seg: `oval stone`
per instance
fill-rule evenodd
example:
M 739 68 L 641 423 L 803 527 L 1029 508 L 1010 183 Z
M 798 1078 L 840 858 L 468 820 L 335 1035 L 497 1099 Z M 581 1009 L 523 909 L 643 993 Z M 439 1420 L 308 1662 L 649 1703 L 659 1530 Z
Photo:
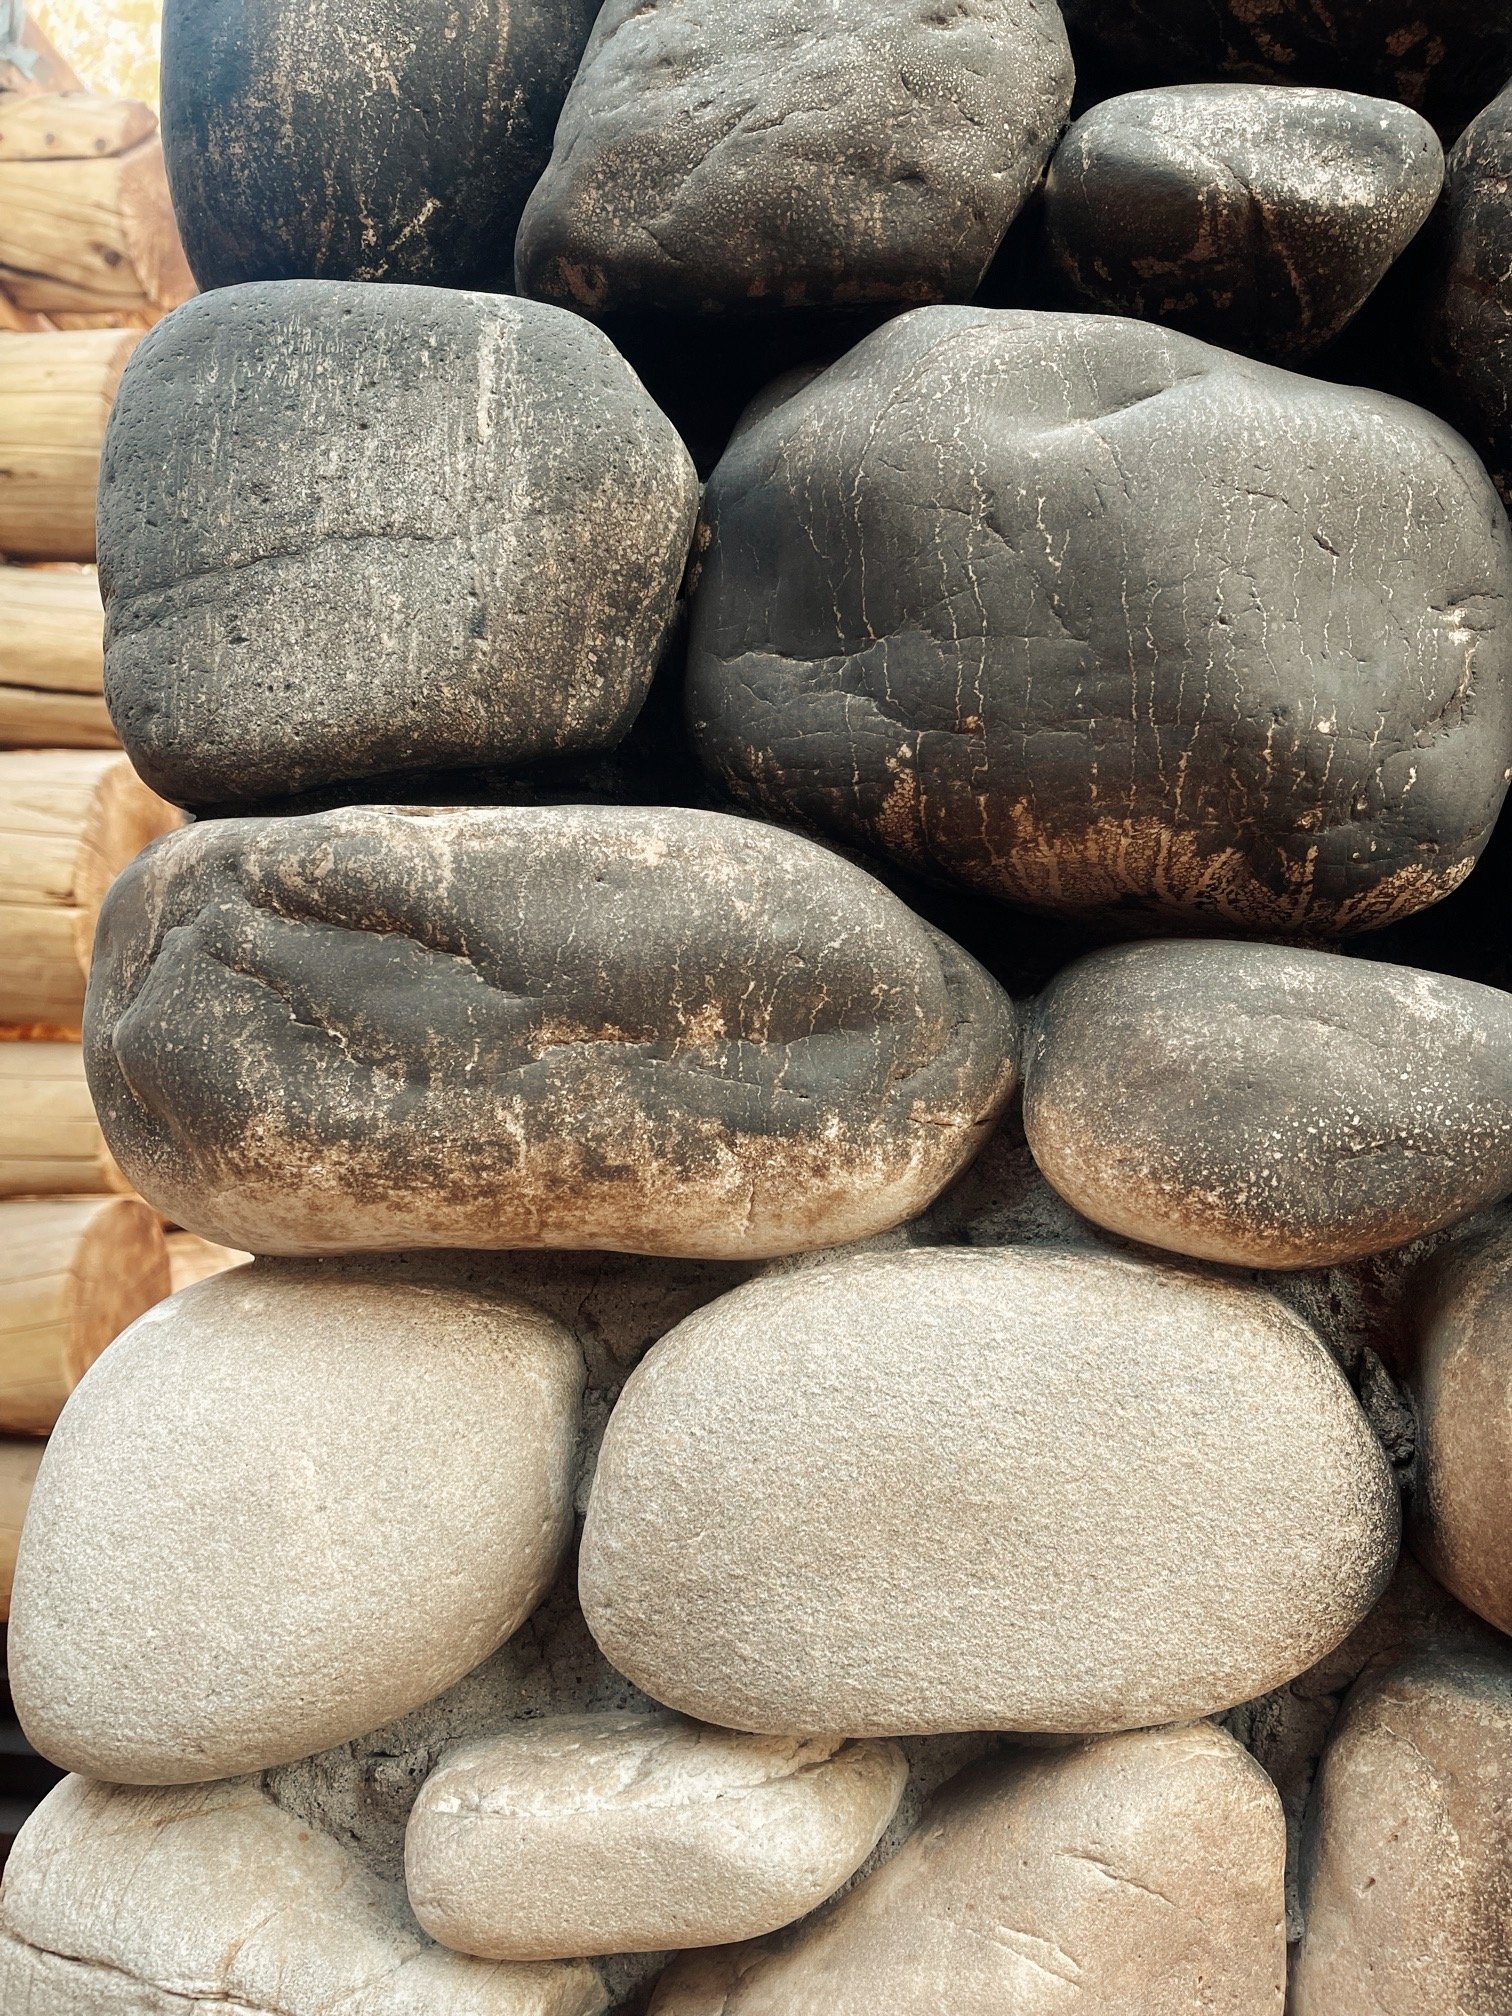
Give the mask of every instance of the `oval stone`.
M 565 1328 L 516 1297 L 352 1278 L 277 1264 L 237 1268 L 184 1291 L 139 1320 L 97 1362 L 65 1407 L 35 1485 L 17 1563 L 7 1655 L 17 1712 L 35 1747 L 66 1768 L 126 1783 L 179 1784 L 219 1778 L 305 1756 L 356 1736 L 442 1692 L 501 1644 L 534 1609 L 568 1543 L 583 1365 Z
M 111 1149 L 147 1199 L 189 1230 L 248 1251 L 310 1254 L 362 1249 L 568 1247 L 712 1258 L 759 1257 L 861 1238 L 914 1216 L 962 1169 L 986 1137 L 1017 1080 L 1013 1005 L 982 968 L 862 871 L 805 840 L 743 819 L 679 810 L 555 807 L 432 812 L 350 808 L 301 819 L 203 823 L 141 858 L 114 886 L 103 913 L 86 1013 L 90 1084 Z
M 1035 1005 L 1024 1053 L 1024 1126 L 1037 1163 L 1053 1187 L 1083 1215 L 1122 1236 L 1242 1268 L 1323 1267 L 1377 1253 L 1448 1225 L 1512 1190 L 1512 996 L 1491 986 L 1398 966 L 1276 946 L 1170 942 L 1126 946 L 1085 957 L 1060 974 Z
M 1302 1322 L 1263 1291 L 1109 1256 L 1028 1248 L 930 1250 L 837 1258 L 758 1279 L 690 1316 L 655 1347 L 628 1381 L 601 1448 L 579 1563 L 583 1613 L 606 1656 L 657 1701 L 730 1728 L 882 1735 L 984 1729 L 1091 1733 L 1205 1715 L 1280 1685 L 1342 1639 L 1382 1591 L 1398 1550 L 1398 1503 L 1385 1458 L 1332 1358 Z
M 655 1713 L 556 1716 L 452 1748 L 422 1788 L 406 1838 L 406 1883 L 417 1920 L 443 1945 L 484 1957 L 522 1961 L 720 1944 L 768 1933 L 816 1908 L 860 1867 L 892 1819 L 909 1774 L 899 1746 L 828 1739 L 743 1736 Z
M 1511 84 L 1468 125 L 1449 155 L 1437 270 L 1430 280 L 1427 344 L 1437 394 L 1447 412 L 1477 446 L 1506 495 L 1512 494 L 1512 301 L 1512 209 L 1506 198 L 1512 182 L 1512 88 Z

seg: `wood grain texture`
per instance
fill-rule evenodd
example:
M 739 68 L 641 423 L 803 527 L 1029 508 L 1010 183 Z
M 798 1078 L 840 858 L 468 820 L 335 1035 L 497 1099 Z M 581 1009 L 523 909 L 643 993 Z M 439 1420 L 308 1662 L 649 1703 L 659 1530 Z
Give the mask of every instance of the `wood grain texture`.
M 139 340 L 137 333 L 110 330 L 0 335 L 0 553 L 17 558 L 93 561 L 95 549 L 95 513 L 101 448 L 109 415 L 127 361 Z

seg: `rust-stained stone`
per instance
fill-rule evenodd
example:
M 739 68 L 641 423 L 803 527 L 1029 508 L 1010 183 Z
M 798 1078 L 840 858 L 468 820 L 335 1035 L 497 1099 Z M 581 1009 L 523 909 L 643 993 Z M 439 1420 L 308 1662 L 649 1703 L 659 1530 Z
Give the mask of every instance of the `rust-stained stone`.
M 148 1200 L 190 1230 L 253 1252 L 297 1254 L 416 1247 L 598 1247 L 735 1260 L 857 1239 L 912 1217 L 971 1159 L 1011 1093 L 1016 1077 L 1014 1007 L 982 969 L 862 871 L 797 836 L 725 815 L 567 806 L 443 812 L 350 808 L 307 818 L 203 824 L 144 854 L 115 885 L 102 918 L 86 1015 L 90 1085 L 112 1150 Z
M 1512 1996 L 1512 1648 L 1433 1651 L 1367 1673 L 1348 1699 L 1325 1755 L 1309 1811 L 1303 1870 L 1304 1935 L 1293 1973 L 1291 2016 L 1506 2016 Z
M 160 794 L 184 805 L 233 807 L 403 771 L 515 765 L 609 749 L 625 735 L 645 699 L 673 621 L 699 495 L 693 464 L 673 428 L 604 335 L 580 318 L 543 305 L 435 289 L 292 282 L 227 289 L 191 302 L 152 331 L 135 352 L 111 419 L 102 462 L 99 554 L 107 618 L 106 692 L 116 729 L 138 769 Z
M 1304 378 L 1142 322 L 1105 317 L 940 306 L 898 317 L 820 374 L 780 385 L 736 436 L 708 485 L 704 556 L 692 614 L 689 711 L 702 757 L 742 800 L 772 816 L 843 834 L 919 870 L 1019 904 L 1136 924 L 1216 926 L 1272 936 L 1340 934 L 1380 926 L 1446 896 L 1470 871 L 1492 829 L 1512 763 L 1512 535 L 1494 489 L 1468 445 L 1431 415 L 1395 399 Z
M 1325 1267 L 1400 1245 L 1459 1220 L 1512 1190 L 1512 995 L 1472 982 L 1315 951 L 1212 941 L 1132 945 L 1093 954 L 1067 968 L 1035 1003 L 1024 1048 L 1024 1123 L 1030 1146 L 1047 1180 L 1083 1215 L 1126 1237 L 1236 1267 Z

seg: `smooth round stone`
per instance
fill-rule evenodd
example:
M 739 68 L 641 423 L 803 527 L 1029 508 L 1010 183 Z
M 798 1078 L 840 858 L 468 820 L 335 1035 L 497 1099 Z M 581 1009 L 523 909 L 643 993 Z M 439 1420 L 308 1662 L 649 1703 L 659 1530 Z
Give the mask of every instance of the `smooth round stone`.
M 607 1248 L 688 1257 L 747 1259 L 854 1240 L 914 1217 L 973 1156 L 1017 1081 L 1013 1005 L 980 967 L 861 870 L 807 841 L 747 820 L 679 810 L 554 807 L 435 812 L 350 808 L 308 818 L 204 823 L 142 856 L 114 886 L 102 916 L 86 1013 L 89 1082 L 111 1149 L 140 1191 L 177 1223 L 243 1250 L 305 1254 L 434 1246 Z
M 28 2016 L 162 2016 L 192 2008 L 215 2016 L 434 2016 L 599 2016 L 608 1998 L 588 1965 L 493 1966 L 436 1948 L 421 1938 L 406 1910 L 402 1890 L 376 1879 L 355 1855 L 276 1806 L 255 1779 L 164 1789 L 121 1788 L 71 1776 L 56 1787 L 25 1823 L 10 1854 L 0 1912 L 0 2008 Z
M 645 699 L 672 623 L 698 502 L 695 469 L 677 434 L 606 337 L 581 319 L 541 305 L 427 288 L 294 282 L 228 289 L 195 300 L 151 331 L 133 356 L 112 416 L 102 461 L 99 556 L 107 619 L 106 693 L 115 726 L 137 769 L 161 795 L 188 806 L 244 806 L 320 787 L 418 769 L 515 764 L 609 748 L 625 735 Z
M 1026 1247 L 928 1250 L 836 1258 L 754 1280 L 682 1321 L 633 1372 L 607 1428 L 589 1504 L 578 1573 L 584 1616 L 606 1656 L 648 1694 L 679 1711 L 737 1729 L 883 1735 L 990 1729 L 1084 1733 L 1210 1714 L 1282 1683 L 1342 1640 L 1383 1589 L 1398 1551 L 1398 1502 L 1383 1454 L 1330 1355 L 1301 1321 L 1260 1290 L 1109 1256 Z
M 1512 2005 L 1512 1946 L 1508 1940 L 1508 1815 L 1512 1808 L 1512 1656 L 1501 1650 L 1434 1652 L 1367 1673 L 1348 1699 L 1322 1763 L 1309 1814 L 1303 1854 L 1305 1933 L 1294 1964 L 1291 2008 L 1297 2016 L 1499 2016 Z
M 1420 1293 L 1415 1349 L 1407 1374 L 1418 1426 L 1416 1479 L 1408 1504 L 1408 1536 L 1414 1552 L 1452 1593 L 1505 1634 L 1512 1632 L 1512 1429 L 1512 1235 L 1505 1226 L 1450 1249 Z
M 1347 92 L 1255 85 L 1193 84 L 1114 97 L 1097 104 L 1071 127 L 1053 158 L 1045 193 L 1045 220 L 1054 269 L 1073 300 L 1090 309 L 1153 320 L 1238 350 L 1280 360 L 1298 360 L 1322 348 L 1349 322 L 1430 215 L 1443 182 L 1443 150 L 1432 126 L 1402 104 Z
M 1486 95 L 1512 68 L 1512 24 L 1502 0 L 1408 0 L 1349 0 L 1321 6 L 1318 0 L 1064 0 L 1063 9 L 1080 71 L 1102 72 L 1119 85 L 1223 77 L 1287 84 L 1337 87 L 1404 101 L 1452 135 L 1485 101 Z
M 652 2016 L 935 2016 L 945 2010 L 1056 2016 L 1075 2006 L 1118 2016 L 1280 2016 L 1287 1970 L 1281 1891 L 1286 1836 L 1279 1800 L 1264 1774 L 1227 1735 L 1201 1724 L 1106 1738 L 1046 1757 L 1021 1753 L 1000 1765 L 968 1772 L 945 1790 L 901 1852 L 780 1953 L 754 1948 L 673 1963 L 651 2004 Z
M 1428 350 L 1437 390 L 1446 410 L 1480 450 L 1505 495 L 1512 494 L 1512 208 L 1507 201 L 1512 179 L 1512 89 L 1511 85 L 1470 124 L 1449 155 L 1440 240 L 1440 264 L 1432 283 L 1428 321 Z
M 553 128 L 594 17 L 592 0 L 200 0 L 167 0 L 163 10 L 163 140 L 180 233 L 201 289 L 220 289 L 242 281 L 305 278 L 507 288 L 520 210 L 550 153 Z
M 214 1779 L 302 1757 L 358 1735 L 442 1692 L 496 1648 L 529 1616 L 551 1579 L 569 1538 L 583 1361 L 567 1330 L 516 1297 L 352 1279 L 285 1265 L 241 1267 L 186 1290 L 137 1321 L 97 1362 L 65 1407 L 35 1485 L 17 1562 L 8 1644 L 9 1676 L 18 1714 L 35 1747 L 65 1768 L 124 1783 L 179 1784 Z
M 1339 934 L 1380 926 L 1440 899 L 1467 876 L 1491 832 L 1512 765 L 1512 534 L 1493 487 L 1466 444 L 1426 412 L 1384 396 L 1306 379 L 1141 321 L 939 306 L 894 319 L 821 374 L 777 386 L 734 438 L 706 491 L 707 547 L 693 609 L 688 700 L 699 753 L 734 795 L 771 816 L 842 834 L 919 871 L 1022 905 L 1127 925 L 1205 924 L 1272 936 Z
M 1455 1222 L 1512 1190 L 1512 997 L 1496 988 L 1407 968 L 1298 949 L 1211 941 L 1138 944 L 1092 954 L 1059 975 L 1035 1005 L 1024 1050 L 1024 1127 L 1037 1163 L 1054 1188 L 1084 1216 L 1125 1237 L 1241 1268 L 1323 1267 L 1383 1251 Z
M 620 311 L 784 311 L 969 297 L 1041 173 L 1070 106 L 1073 76 L 1063 21 L 1053 0 L 960 0 L 948 10 L 929 0 L 829 0 L 819 27 L 806 0 L 606 0 L 559 122 L 551 161 L 525 209 L 516 249 L 519 290 L 592 314 Z
M 406 1882 L 415 1917 L 430 1934 L 448 1947 L 489 1958 L 527 1960 L 715 1945 L 768 1933 L 816 1908 L 860 1867 L 891 1820 L 908 1779 L 908 1766 L 898 1745 L 793 1737 L 745 1737 L 658 1713 L 553 1717 L 450 1749 L 419 1793 L 406 1838 Z

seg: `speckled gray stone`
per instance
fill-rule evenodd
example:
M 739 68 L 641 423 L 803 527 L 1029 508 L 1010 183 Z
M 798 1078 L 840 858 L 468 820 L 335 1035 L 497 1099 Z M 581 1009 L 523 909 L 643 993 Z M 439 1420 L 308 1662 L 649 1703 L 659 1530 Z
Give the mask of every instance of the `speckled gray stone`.
M 178 804 L 236 806 L 414 768 L 511 764 L 610 747 L 627 732 L 647 693 L 674 615 L 699 493 L 693 465 L 676 432 L 605 337 L 581 319 L 544 306 L 434 289 L 292 282 L 222 290 L 191 302 L 149 333 L 130 360 L 102 455 L 99 558 L 107 618 L 106 694 L 117 731 L 142 776 Z
M 1397 1553 L 1397 1499 L 1380 1446 L 1326 1351 L 1302 1323 L 1260 1290 L 1103 1255 L 1023 1247 L 839 1256 L 767 1276 L 696 1312 L 651 1351 L 627 1383 L 599 1453 L 578 1568 L 584 1616 L 607 1657 L 651 1696 L 682 1712 L 738 1729 L 879 1735 L 993 1728 L 1081 1733 L 1138 1726 L 1212 1712 L 1280 1684 L 1341 1640 L 1381 1593 Z
M 606 0 L 558 126 L 554 154 L 522 217 L 516 256 L 520 290 L 594 314 L 628 310 L 757 312 L 969 297 L 1043 168 L 1070 106 L 1073 68 L 1055 0 L 833 0 L 821 11 L 795 0 Z
M 1291 1268 L 1328 1266 L 1400 1245 L 1459 1220 L 1512 1190 L 1512 995 L 1473 982 L 1321 952 L 1210 941 L 1133 945 L 1093 954 L 1065 970 L 1036 1002 L 1025 1043 L 1023 1123 L 1036 1161 L 1053 1186 L 1083 1215 L 1124 1236 L 1230 1266 Z
M 1506 496 L 1512 495 L 1512 211 L 1507 200 L 1512 181 L 1512 89 L 1511 85 L 1473 120 L 1449 155 L 1438 264 L 1429 287 L 1428 346 L 1437 392 L 1447 411 L 1480 450 Z
M 1153 320 L 1237 350 L 1282 361 L 1297 361 L 1324 347 L 1355 314 L 1431 213 L 1443 181 L 1443 150 L 1431 125 L 1397 102 L 1345 92 L 1269 86 L 1193 84 L 1105 99 L 1075 122 L 1054 155 L 1045 191 L 1045 223 L 1055 270 L 1071 298 L 1087 308 Z
M 358 807 L 306 818 L 204 823 L 147 852 L 116 882 L 103 912 L 85 1018 L 90 1085 L 112 1152 L 149 1201 L 188 1228 L 249 1251 L 299 1254 L 422 1247 L 599 1247 L 706 1258 L 755 1258 L 859 1238 L 912 1218 L 959 1172 L 986 1137 L 1016 1083 L 1016 1010 L 983 969 L 858 868 L 796 836 L 743 819 L 679 810 L 559 807 L 430 812 Z
M 690 634 L 690 716 L 702 756 L 731 791 L 769 815 L 840 833 L 916 869 L 1016 903 L 1128 924 L 1205 922 L 1268 936 L 1340 934 L 1382 925 L 1438 900 L 1465 878 L 1490 834 L 1512 765 L 1512 535 L 1494 489 L 1469 447 L 1433 416 L 1395 399 L 1299 377 L 1136 320 L 936 306 L 895 319 L 818 376 L 779 389 L 732 443 L 707 487 L 707 541 Z

